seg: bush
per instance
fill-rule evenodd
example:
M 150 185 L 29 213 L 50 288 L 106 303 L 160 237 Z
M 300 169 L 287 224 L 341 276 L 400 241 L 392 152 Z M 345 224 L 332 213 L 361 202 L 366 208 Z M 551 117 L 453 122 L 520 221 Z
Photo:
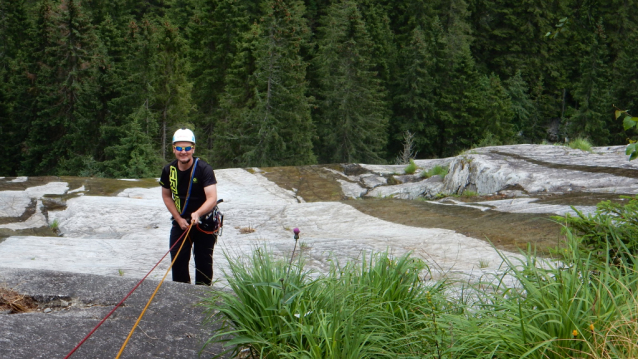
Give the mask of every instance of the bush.
M 411 160 L 410 158 L 409 163 L 405 168 L 404 171 L 405 174 L 413 174 L 415 173 L 417 169 L 417 166 L 412 158 Z
M 441 166 L 439 165 L 435 165 L 434 167 L 428 170 L 421 172 L 421 177 L 425 178 L 429 178 L 435 175 L 438 175 L 444 178 L 448 173 L 449 172 L 448 167 Z
M 633 264 L 635 255 L 638 254 L 638 197 L 622 197 L 628 201 L 625 205 L 608 201 L 599 202 L 594 214 L 586 215 L 572 207 L 576 215 L 555 216 L 554 219 L 564 224 L 580 237 L 580 249 L 591 254 L 596 259 L 603 262 L 609 255 L 617 264 L 621 262 L 627 265 Z
M 573 149 L 580 149 L 580 150 L 588 152 L 592 152 L 591 146 L 592 147 L 591 143 L 586 139 L 582 138 L 576 138 L 568 143 L 568 146 Z

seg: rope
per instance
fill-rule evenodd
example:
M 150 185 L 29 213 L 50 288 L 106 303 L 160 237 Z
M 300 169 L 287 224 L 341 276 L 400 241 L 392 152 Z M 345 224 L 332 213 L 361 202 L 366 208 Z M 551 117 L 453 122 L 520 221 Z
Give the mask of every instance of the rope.
M 126 339 L 119 351 L 115 359 L 119 359 L 138 325 L 155 296 L 158 291 L 171 270 L 171 269 L 179 254 L 184 245 L 185 241 L 183 241 L 178 250 L 178 251 L 162 279 L 158 284 L 155 290 L 152 294 L 143 310 L 142 311 L 137 320 L 133 326 Z M 192 222 L 188 229 L 185 233 L 187 238 L 190 231 L 192 227 Z
M 89 337 L 110 317 L 124 302 L 141 284 L 150 274 L 164 259 L 177 244 L 181 241 L 183 246 L 184 241 L 182 241 L 183 237 L 189 233 L 186 230 L 178 239 L 169 250 L 153 267 L 133 288 L 93 329 L 63 358 L 68 359 L 76 350 L 80 348 Z M 189 229 L 190 232 L 190 226 Z
M 206 231 L 201 228 L 198 223 L 196 226 L 197 229 L 202 232 L 206 234 L 212 235 L 213 234 L 217 233 L 221 227 L 218 227 L 216 230 L 212 231 Z
M 195 159 L 191 172 L 190 179 L 190 183 L 188 188 L 187 193 L 185 204 L 182 211 L 179 215 L 183 215 L 186 211 L 189 202 L 193 181 L 194 175 L 197 165 L 199 158 L 195 158 Z

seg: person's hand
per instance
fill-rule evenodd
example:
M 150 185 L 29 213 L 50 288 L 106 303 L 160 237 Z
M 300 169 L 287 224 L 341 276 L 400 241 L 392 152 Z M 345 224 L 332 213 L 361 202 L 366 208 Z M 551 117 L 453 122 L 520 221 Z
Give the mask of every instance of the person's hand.
M 189 226 L 189 225 L 186 219 L 182 218 L 183 217 L 178 217 L 176 220 L 178 224 L 182 230 L 186 230 Z
M 191 217 L 191 223 L 198 224 L 199 222 L 199 215 L 196 210 L 195 212 L 192 212 Z

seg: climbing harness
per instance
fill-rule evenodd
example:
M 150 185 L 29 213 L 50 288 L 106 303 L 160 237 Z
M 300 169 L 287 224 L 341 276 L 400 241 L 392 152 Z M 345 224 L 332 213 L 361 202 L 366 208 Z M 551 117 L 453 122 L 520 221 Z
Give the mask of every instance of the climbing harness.
M 200 218 L 200 223 L 197 223 L 196 228 L 200 231 L 207 234 L 213 234 L 217 233 L 217 236 L 221 236 L 223 229 L 223 221 L 224 217 L 220 210 L 218 206 L 216 205 L 211 212 Z M 218 199 L 217 204 L 223 202 L 223 199 Z

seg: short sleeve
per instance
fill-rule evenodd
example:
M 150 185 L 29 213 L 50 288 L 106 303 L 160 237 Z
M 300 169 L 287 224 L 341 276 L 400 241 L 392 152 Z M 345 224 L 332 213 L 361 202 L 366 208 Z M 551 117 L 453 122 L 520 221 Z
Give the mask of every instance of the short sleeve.
M 204 188 L 205 187 L 206 187 L 217 183 L 216 178 L 214 172 L 212 168 L 209 164 L 206 163 L 203 167 L 203 170 L 201 175 L 200 176 L 200 182 Z
M 170 189 L 169 176 L 169 166 L 165 166 L 162 171 L 159 182 L 160 186 L 164 187 L 165 188 Z

